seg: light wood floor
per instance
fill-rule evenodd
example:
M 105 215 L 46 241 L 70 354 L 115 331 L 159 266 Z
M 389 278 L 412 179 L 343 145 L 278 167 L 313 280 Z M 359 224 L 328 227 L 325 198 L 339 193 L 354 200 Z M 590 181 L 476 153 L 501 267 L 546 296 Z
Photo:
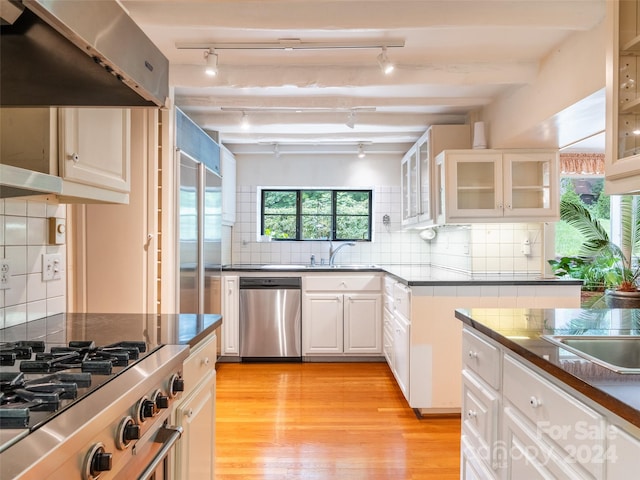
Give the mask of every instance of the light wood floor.
M 403 397 L 386 363 L 353 363 L 249 364 L 219 363 L 217 367 L 216 442 L 216 480 L 364 480 L 459 479 L 460 419 L 456 418 L 418 419 Z

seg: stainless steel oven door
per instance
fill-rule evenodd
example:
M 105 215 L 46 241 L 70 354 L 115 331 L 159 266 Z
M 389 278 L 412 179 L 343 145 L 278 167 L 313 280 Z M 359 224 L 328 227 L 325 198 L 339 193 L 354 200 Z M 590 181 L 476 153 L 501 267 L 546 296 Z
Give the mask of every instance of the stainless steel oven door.
M 121 480 L 127 479 L 148 480 L 173 480 L 174 447 L 181 436 L 183 431 L 182 427 L 176 426 L 171 426 L 164 424 L 159 428 L 152 441 L 145 444 L 142 451 L 138 451 L 124 469 L 119 472 L 116 479 Z

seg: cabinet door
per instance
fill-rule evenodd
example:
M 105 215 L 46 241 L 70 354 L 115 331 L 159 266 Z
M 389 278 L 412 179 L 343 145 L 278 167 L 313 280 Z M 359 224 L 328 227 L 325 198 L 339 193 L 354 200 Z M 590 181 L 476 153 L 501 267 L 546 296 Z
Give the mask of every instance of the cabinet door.
M 640 472 L 640 438 L 631 436 L 628 433 L 614 425 L 610 425 L 607 432 L 607 447 L 601 456 L 606 462 L 606 471 L 605 478 L 610 479 L 624 478 L 628 476 L 630 472 Z
M 534 217 L 538 219 L 547 216 L 550 220 L 559 219 L 557 152 L 533 152 L 531 153 L 504 153 L 503 158 L 504 181 L 503 185 L 504 195 L 504 217 Z
M 378 294 L 346 294 L 344 297 L 344 353 L 382 353 L 382 325 L 381 321 L 382 311 L 382 297 Z
M 419 167 L 419 204 L 418 219 L 421 224 L 428 225 L 433 223 L 435 212 L 434 214 L 432 195 L 432 164 L 433 160 L 432 155 L 432 131 L 430 128 L 425 135 L 418 140 L 417 144 L 417 148 Z
M 419 200 L 418 195 L 418 181 L 419 175 L 418 166 L 417 147 L 414 145 L 407 153 L 403 159 L 401 165 L 402 215 L 402 225 L 408 225 L 416 223 L 418 219 Z
M 222 354 L 229 356 L 239 356 L 239 301 L 238 276 L 223 276 L 223 293 L 222 298 L 223 316 L 224 320 L 222 326 Z
M 234 225 L 236 218 L 236 160 L 232 153 L 227 149 L 223 147 L 221 151 L 222 183 L 222 225 Z
M 303 354 L 324 353 L 343 353 L 343 294 L 304 294 L 303 325 Z
M 215 371 L 211 371 L 202 382 L 176 409 L 176 423 L 183 428 L 183 434 L 176 447 L 176 478 L 184 480 L 214 480 L 215 458 L 215 403 L 216 375 Z
M 608 194 L 638 193 L 640 186 L 640 137 L 633 132 L 637 130 L 640 117 L 640 100 L 638 80 L 639 67 L 638 54 L 640 50 L 640 28 L 638 22 L 640 7 L 637 1 L 606 1 L 606 11 L 607 59 L 606 92 L 606 116 L 605 189 Z
M 394 315 L 394 337 L 393 341 L 394 347 L 394 364 L 393 371 L 397 381 L 407 401 L 410 401 L 409 396 L 410 368 L 410 324 L 398 315 Z
M 444 155 L 445 181 L 444 187 L 446 192 L 445 205 L 447 219 L 482 218 L 503 217 L 502 154 L 493 152 L 459 151 Z
M 61 175 L 64 180 L 125 193 L 130 191 L 130 113 L 129 109 L 105 108 L 65 108 L 59 110 L 60 138 L 60 163 Z

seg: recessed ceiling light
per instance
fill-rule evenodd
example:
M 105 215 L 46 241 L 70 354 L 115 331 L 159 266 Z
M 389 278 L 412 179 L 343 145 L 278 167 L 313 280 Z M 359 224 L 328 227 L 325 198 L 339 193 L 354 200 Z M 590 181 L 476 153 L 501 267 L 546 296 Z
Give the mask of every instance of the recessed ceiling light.
M 366 154 L 364 150 L 364 146 L 361 142 L 358 147 L 358 158 L 363 158 L 367 155 Z

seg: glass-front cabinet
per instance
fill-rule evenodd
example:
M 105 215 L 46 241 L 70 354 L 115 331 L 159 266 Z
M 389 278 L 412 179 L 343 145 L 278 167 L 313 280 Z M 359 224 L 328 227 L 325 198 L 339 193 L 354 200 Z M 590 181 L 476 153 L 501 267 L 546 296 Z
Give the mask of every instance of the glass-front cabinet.
M 425 132 L 405 155 L 401 163 L 402 187 L 402 226 L 410 228 L 429 226 L 435 223 L 435 206 L 438 189 L 434 187 L 435 173 L 435 156 L 445 149 L 459 149 L 471 147 L 470 126 L 465 124 L 460 125 L 433 125 Z
M 417 147 L 414 145 L 405 155 L 401 163 L 402 208 L 402 226 L 416 223 L 418 219 L 419 204 L 418 191 L 418 162 Z
M 640 193 L 640 84 L 640 0 L 612 0 L 606 2 L 607 41 L 606 84 L 606 143 L 605 166 L 605 190 L 607 194 Z
M 458 223 L 520 221 L 553 221 L 559 219 L 558 182 L 558 154 L 554 151 L 449 150 L 441 153 L 437 159 L 440 190 L 437 200 L 437 224 Z

